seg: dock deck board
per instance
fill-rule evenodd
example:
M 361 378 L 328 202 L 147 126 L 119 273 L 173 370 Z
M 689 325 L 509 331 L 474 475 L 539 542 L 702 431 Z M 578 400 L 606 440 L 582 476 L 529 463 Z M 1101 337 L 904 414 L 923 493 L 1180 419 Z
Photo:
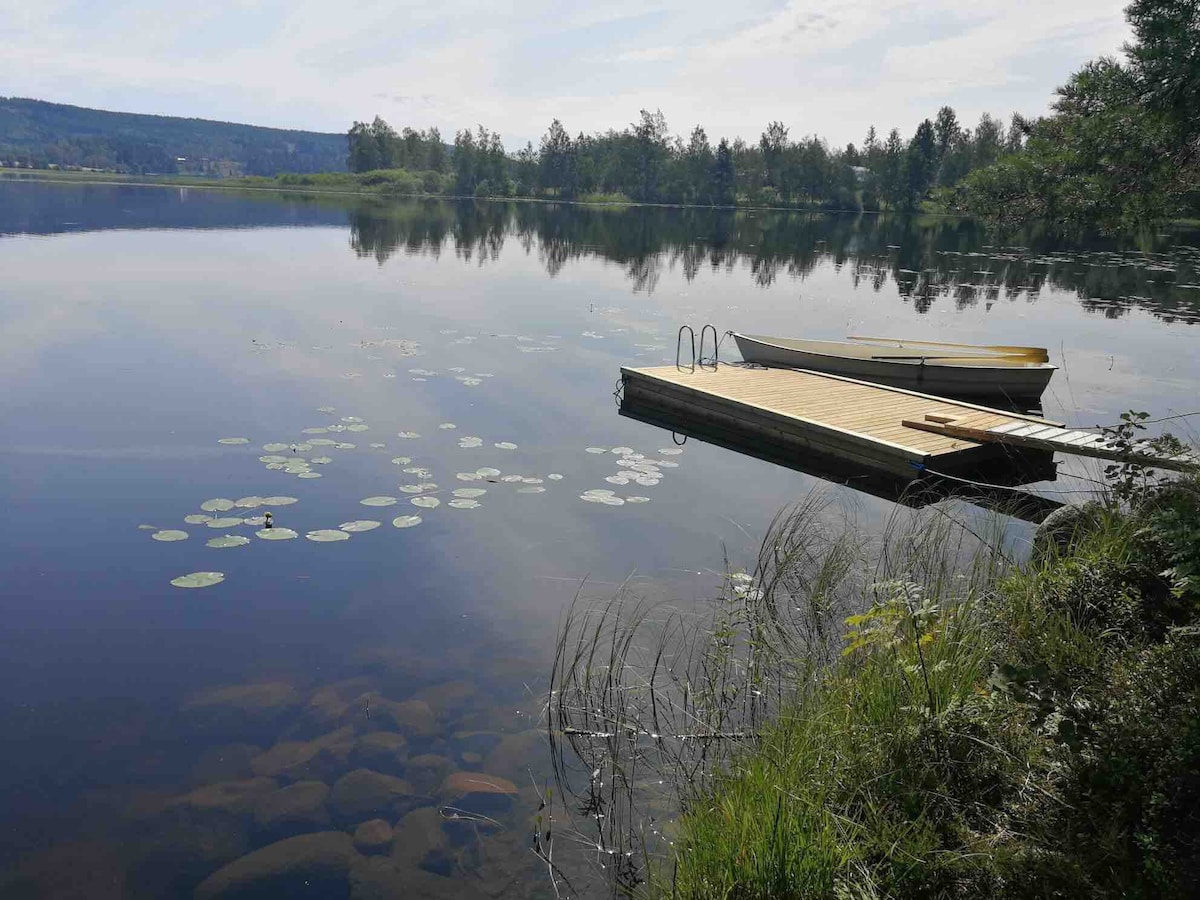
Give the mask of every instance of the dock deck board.
M 643 404 L 680 411 L 728 428 L 760 433 L 766 440 L 829 453 L 899 473 L 917 474 L 913 464 L 926 464 L 943 470 L 960 469 L 1009 452 L 1013 449 L 957 436 L 909 427 L 903 423 L 932 416 L 971 422 L 974 427 L 991 428 L 1003 425 L 1049 427 L 1058 424 L 1036 417 L 1002 411 L 823 373 L 781 368 L 754 368 L 722 365 L 717 368 L 690 371 L 672 366 L 621 369 L 625 394 Z

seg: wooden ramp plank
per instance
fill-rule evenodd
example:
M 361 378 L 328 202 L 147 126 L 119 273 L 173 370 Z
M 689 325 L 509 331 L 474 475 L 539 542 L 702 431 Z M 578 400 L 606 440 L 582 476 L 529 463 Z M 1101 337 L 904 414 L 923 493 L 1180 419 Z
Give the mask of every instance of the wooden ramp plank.
M 967 420 L 944 420 L 941 416 L 927 417 L 923 419 L 906 419 L 903 424 L 907 427 L 964 439 L 1057 451 L 1118 461 L 1142 463 L 1154 467 L 1188 472 L 1200 467 L 1200 457 L 1191 452 L 1171 455 L 1157 450 L 1151 441 L 1144 439 L 1132 442 L 1128 447 L 1119 447 L 1104 435 L 1059 427 L 1012 422 L 989 427 L 965 424 Z

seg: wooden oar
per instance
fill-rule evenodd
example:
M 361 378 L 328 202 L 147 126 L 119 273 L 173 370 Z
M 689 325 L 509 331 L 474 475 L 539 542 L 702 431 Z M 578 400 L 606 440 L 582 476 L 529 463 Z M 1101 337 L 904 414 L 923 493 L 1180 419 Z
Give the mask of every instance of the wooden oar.
M 999 345 L 978 345 L 961 343 L 939 342 L 870 337 L 850 336 L 847 340 L 908 345 L 970 349 L 995 353 L 1025 357 L 1037 362 L 1049 362 L 1048 353 L 1045 348 L 1021 346 Z

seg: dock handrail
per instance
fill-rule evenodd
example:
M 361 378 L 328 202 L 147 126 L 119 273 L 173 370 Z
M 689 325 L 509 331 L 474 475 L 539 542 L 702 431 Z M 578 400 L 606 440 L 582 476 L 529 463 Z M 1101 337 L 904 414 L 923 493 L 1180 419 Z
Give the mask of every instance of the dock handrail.
M 699 356 L 696 361 L 702 369 L 709 368 L 715 371 L 719 365 L 719 346 L 718 335 L 714 325 L 710 323 L 703 326 L 701 331 L 700 340 Z M 706 360 L 704 354 L 705 335 L 710 329 L 713 335 L 713 339 L 714 351 L 712 357 L 707 361 L 709 365 L 706 365 Z
M 680 326 L 677 336 L 677 347 L 676 360 L 675 364 L 677 369 L 682 369 L 680 357 L 682 346 L 682 338 L 685 330 L 689 332 L 691 339 L 691 353 L 689 367 L 689 372 L 694 372 L 696 365 L 696 338 L 694 330 L 690 326 L 685 324 Z

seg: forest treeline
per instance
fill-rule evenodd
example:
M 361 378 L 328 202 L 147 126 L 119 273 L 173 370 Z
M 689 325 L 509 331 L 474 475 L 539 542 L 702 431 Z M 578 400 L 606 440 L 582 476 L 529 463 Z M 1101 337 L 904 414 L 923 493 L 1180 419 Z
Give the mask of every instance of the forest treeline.
M 394 185 L 456 195 L 604 199 L 691 204 L 817 207 L 833 209 L 912 210 L 922 206 L 966 212 L 1009 225 L 1039 219 L 1061 226 L 1098 226 L 1107 230 L 1200 213 L 1200 0 L 1136 0 L 1125 10 L 1135 38 L 1123 48 L 1124 59 L 1103 58 L 1087 64 L 1059 89 L 1051 114 L 1030 121 L 1014 114 L 1008 124 L 986 113 L 974 127 L 965 127 L 952 107 L 944 106 L 906 137 L 893 128 L 885 137 L 871 127 L 863 142 L 835 148 L 815 135 L 794 138 L 781 120 L 770 123 L 755 142 L 711 138 L 700 124 L 685 138 L 671 133 L 661 112 L 641 111 L 639 119 L 623 130 L 573 136 L 556 118 L 537 144 L 507 153 L 499 134 L 483 126 L 459 131 L 448 149 L 437 130 L 397 132 L 378 116 L 371 124 L 356 122 L 349 132 L 349 169 L 360 173 L 384 169 L 407 169 L 407 177 L 392 176 Z
M 872 127 L 861 144 L 834 148 L 816 135 L 793 139 L 783 122 L 771 122 L 755 143 L 722 138 L 714 145 L 703 126 L 695 126 L 686 139 L 671 133 L 662 112 L 642 110 L 637 122 L 622 130 L 572 136 L 558 119 L 553 120 L 536 148 L 530 143 L 513 155 L 506 150 L 499 134 L 483 126 L 459 131 L 448 149 L 437 129 L 419 131 L 407 127 L 398 132 L 378 116 L 372 123 L 356 122 L 349 132 L 349 169 L 358 173 L 404 169 L 425 192 L 494 197 L 596 198 L 665 203 L 823 207 L 838 209 L 912 209 L 934 192 L 955 187 L 967 174 L 1019 149 L 1028 126 L 1018 115 L 1008 125 L 986 113 L 973 128 L 964 128 L 955 111 L 946 105 L 905 140 L 895 128 L 884 138 Z
M 304 173 L 345 171 L 346 158 L 345 137 L 341 134 L 298 131 L 198 119 L 104 111 L 29 99 L 0 97 L 0 166 L 34 169 L 91 169 L 132 174 L 192 174 L 214 176 L 258 175 L 271 176 L 285 172 Z

